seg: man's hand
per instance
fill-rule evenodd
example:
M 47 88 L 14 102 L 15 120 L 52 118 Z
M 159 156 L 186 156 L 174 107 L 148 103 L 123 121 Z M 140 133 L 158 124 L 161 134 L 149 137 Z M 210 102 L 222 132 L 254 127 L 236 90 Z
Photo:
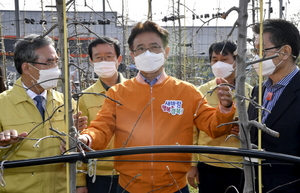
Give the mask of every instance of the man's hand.
M 78 141 L 79 140 L 83 143 L 87 145 L 88 145 L 89 141 L 88 137 L 85 135 L 79 135 L 78 137 Z M 60 149 L 62 153 L 65 153 L 66 151 L 66 143 L 62 141 L 60 143 Z
M 81 131 L 87 127 L 87 116 L 82 116 L 82 112 L 80 110 L 78 113 L 73 115 L 74 122 L 74 126 L 79 130 L 77 131 Z
M 18 132 L 15 130 L 5 130 L 0 133 L 0 146 L 5 146 L 19 142 L 20 139 L 21 141 L 23 136 L 24 137 L 28 136 L 28 133 L 26 132 L 24 132 L 18 135 Z
M 89 145 L 88 142 L 89 144 L 89 140 L 87 136 L 88 135 L 79 135 L 78 140 L 79 140 L 85 144 L 85 145 Z
M 191 168 L 189 172 L 187 174 L 187 178 L 188 182 L 192 187 L 197 188 L 199 183 L 199 175 L 198 170 L 196 166 L 191 166 Z
M 230 108 L 232 105 L 233 104 L 231 91 L 229 86 L 223 85 L 225 86 L 222 86 L 218 87 L 218 97 L 221 105 L 226 108 Z M 217 85 L 219 85 L 223 83 L 227 83 L 227 81 L 225 79 L 221 78 L 217 78 L 216 81 Z
M 231 127 L 230 133 L 238 136 L 239 132 L 239 125 L 235 123 L 233 124 L 232 125 L 232 129 Z M 234 121 L 238 121 L 238 117 L 236 117 L 232 120 Z
M 238 135 L 239 133 L 239 125 L 234 124 L 231 129 L 230 132 L 231 134 Z
M 87 187 L 78 187 L 80 188 L 76 188 L 76 193 L 88 193 L 88 191 Z

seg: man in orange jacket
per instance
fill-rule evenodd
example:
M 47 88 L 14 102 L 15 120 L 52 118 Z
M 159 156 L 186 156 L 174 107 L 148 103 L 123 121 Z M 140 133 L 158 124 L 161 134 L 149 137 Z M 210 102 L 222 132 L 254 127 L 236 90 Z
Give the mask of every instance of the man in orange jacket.
M 143 23 L 139 23 L 134 27 L 128 40 L 129 47 L 131 51 L 131 55 L 139 71 L 138 76 L 112 87 L 108 90 L 107 95 L 113 99 L 122 103 L 122 106 L 110 100 L 105 100 L 102 108 L 98 113 L 96 119 L 91 122 L 89 127 L 81 133 L 80 138 L 84 143 L 95 149 L 104 149 L 114 134 L 115 136 L 114 148 L 141 146 L 174 145 L 192 145 L 193 139 L 193 125 L 203 129 L 208 135 L 214 138 L 222 135 L 226 133 L 230 130 L 230 125 L 224 126 L 217 128 L 219 124 L 232 121 L 235 111 L 230 90 L 228 86 L 219 86 L 218 93 L 220 103 L 217 108 L 210 107 L 197 89 L 191 84 L 167 75 L 164 70 L 163 66 L 168 56 L 170 48 L 168 47 L 169 37 L 168 31 L 151 21 L 147 21 Z M 115 168 L 120 174 L 118 192 L 153 192 L 157 193 L 164 192 L 178 192 L 185 193 L 189 192 L 186 179 L 186 173 L 190 170 L 191 153 L 160 153 L 158 154 L 151 154 L 120 156 L 116 156 L 114 160 L 138 160 L 141 162 L 135 162 L 134 168 L 130 162 L 123 162 L 119 161 L 115 162 Z M 225 82 L 225 79 L 217 79 L 218 84 Z M 172 162 L 158 162 L 164 160 L 169 160 Z

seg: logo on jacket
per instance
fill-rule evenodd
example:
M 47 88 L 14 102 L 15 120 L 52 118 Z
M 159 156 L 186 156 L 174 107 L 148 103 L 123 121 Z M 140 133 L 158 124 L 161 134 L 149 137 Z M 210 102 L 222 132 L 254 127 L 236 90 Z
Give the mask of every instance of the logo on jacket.
M 184 110 L 182 107 L 182 101 L 178 100 L 166 100 L 164 104 L 161 105 L 161 107 L 164 113 L 165 112 L 166 112 L 172 115 L 177 115 L 175 114 L 182 115 Z

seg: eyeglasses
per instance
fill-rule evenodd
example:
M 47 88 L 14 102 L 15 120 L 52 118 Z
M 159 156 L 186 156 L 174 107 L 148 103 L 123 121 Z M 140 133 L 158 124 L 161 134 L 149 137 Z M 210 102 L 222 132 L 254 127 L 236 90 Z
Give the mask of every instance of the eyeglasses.
M 28 63 L 35 64 L 39 64 L 49 66 L 55 65 L 59 65 L 62 63 L 58 60 L 56 61 L 51 61 L 46 63 L 36 62 L 26 62 Z
M 114 61 L 114 60 L 116 56 L 114 55 L 108 55 L 104 56 L 97 56 L 93 59 L 96 61 Z
M 148 50 L 151 52 L 156 53 L 160 53 L 161 51 L 162 46 L 156 45 L 152 45 L 154 46 L 151 46 L 147 48 L 143 46 L 138 47 L 137 49 L 133 50 L 133 53 L 134 51 L 136 55 L 138 55 L 142 54 Z
M 277 52 L 275 51 L 268 51 L 276 48 L 281 48 L 282 46 L 281 44 L 280 46 L 276 46 L 268 48 L 263 49 L 262 51 L 262 55 L 265 56 L 266 56 L 267 52 Z M 261 49 L 254 48 L 253 50 L 252 48 L 252 52 L 254 55 L 258 55 L 259 54 L 259 50 Z

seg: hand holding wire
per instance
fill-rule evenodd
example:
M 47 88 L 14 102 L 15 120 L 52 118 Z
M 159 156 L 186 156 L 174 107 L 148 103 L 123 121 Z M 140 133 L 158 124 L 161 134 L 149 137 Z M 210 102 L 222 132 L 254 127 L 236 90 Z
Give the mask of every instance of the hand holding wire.
M 5 130 L 0 133 L 0 146 L 5 146 L 19 142 L 19 140 L 29 135 L 28 134 L 27 132 L 22 132 L 24 133 L 18 134 L 19 133 L 15 130 Z

